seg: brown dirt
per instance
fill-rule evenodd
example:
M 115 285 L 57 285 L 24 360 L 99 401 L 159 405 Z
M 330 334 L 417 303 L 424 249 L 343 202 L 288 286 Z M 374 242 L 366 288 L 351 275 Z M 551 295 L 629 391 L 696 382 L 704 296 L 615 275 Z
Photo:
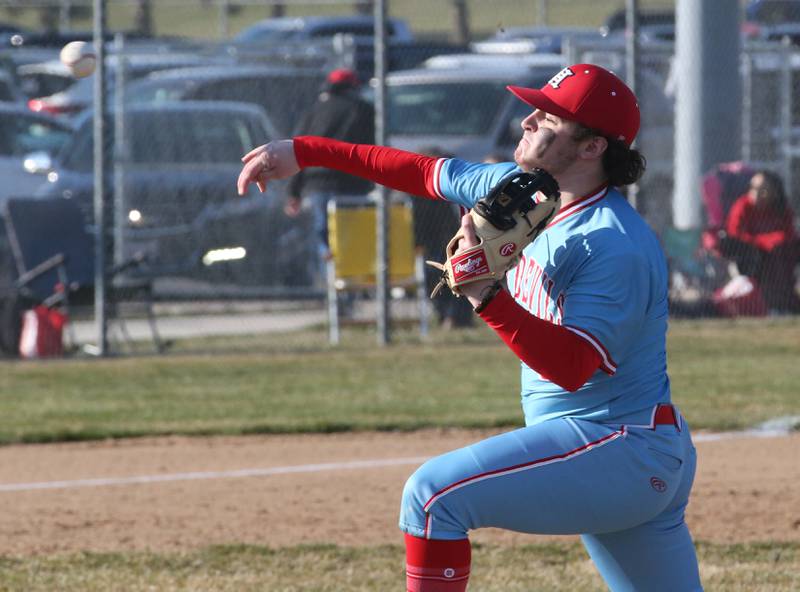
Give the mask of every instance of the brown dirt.
M 86 550 L 183 550 L 219 543 L 247 543 L 280 546 L 317 542 L 357 545 L 401 542 L 396 520 L 402 486 L 415 464 L 253 476 L 8 491 L 8 484 L 259 469 L 363 460 L 426 457 L 484 438 L 490 432 L 435 430 L 411 433 L 375 433 L 227 438 L 165 438 L 70 444 L 10 446 L 0 450 L 0 554 L 40 554 Z M 800 465 L 797 461 L 800 434 L 774 438 L 737 438 L 696 443 L 700 458 L 696 483 L 687 518 L 696 539 L 710 541 L 800 541 Z M 489 529 L 474 533 L 473 540 L 487 542 L 532 542 L 534 537 Z

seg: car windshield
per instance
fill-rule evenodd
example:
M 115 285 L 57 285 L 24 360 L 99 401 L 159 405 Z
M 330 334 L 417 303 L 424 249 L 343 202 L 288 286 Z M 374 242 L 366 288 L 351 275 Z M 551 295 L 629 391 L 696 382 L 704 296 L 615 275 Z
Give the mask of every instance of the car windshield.
M 251 116 L 228 111 L 189 111 L 171 110 L 160 112 L 151 111 L 129 114 L 126 131 L 130 149 L 130 158 L 133 163 L 154 165 L 239 163 L 242 155 L 266 139 L 266 129 Z M 61 163 L 67 169 L 86 172 L 92 170 L 93 162 L 92 120 L 87 119 L 73 138 L 74 141 L 64 146 L 60 156 Z
M 485 133 L 490 127 L 508 94 L 503 83 L 481 81 L 473 83 L 469 82 L 395 85 L 387 88 L 388 117 L 387 127 L 390 134 L 413 135 L 479 135 Z
M 245 43 L 252 43 L 278 41 L 293 38 L 297 33 L 297 27 L 288 28 L 282 27 L 258 26 L 253 26 L 242 31 L 234 37 L 234 42 Z
M 173 101 L 182 99 L 195 83 L 189 80 L 153 81 L 145 80 L 140 83 L 134 82 L 125 92 L 125 101 L 133 103 Z

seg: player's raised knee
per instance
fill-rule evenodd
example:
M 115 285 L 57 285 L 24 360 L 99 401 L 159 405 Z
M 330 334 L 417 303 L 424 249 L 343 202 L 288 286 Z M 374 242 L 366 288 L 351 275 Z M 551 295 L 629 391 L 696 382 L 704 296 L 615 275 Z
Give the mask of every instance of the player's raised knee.
M 402 497 L 403 503 L 403 508 L 412 507 L 419 512 L 423 511 L 423 507 L 435 490 L 433 480 L 434 473 L 429 467 L 429 463 L 425 463 L 414 472 L 406 481 L 404 488 Z

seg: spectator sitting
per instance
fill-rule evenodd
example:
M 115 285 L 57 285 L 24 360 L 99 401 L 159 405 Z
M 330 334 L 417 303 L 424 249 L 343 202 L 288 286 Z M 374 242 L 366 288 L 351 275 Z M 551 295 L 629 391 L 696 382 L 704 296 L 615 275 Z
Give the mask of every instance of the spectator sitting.
M 734 202 L 727 216 L 725 230 L 720 233 L 719 250 L 723 256 L 735 261 L 739 272 L 754 279 L 760 287 L 767 306 L 773 312 L 800 312 L 800 301 L 795 286 L 794 271 L 800 257 L 800 242 L 794 229 L 794 214 L 788 203 L 781 178 L 769 170 L 760 170 L 752 176 L 748 191 Z

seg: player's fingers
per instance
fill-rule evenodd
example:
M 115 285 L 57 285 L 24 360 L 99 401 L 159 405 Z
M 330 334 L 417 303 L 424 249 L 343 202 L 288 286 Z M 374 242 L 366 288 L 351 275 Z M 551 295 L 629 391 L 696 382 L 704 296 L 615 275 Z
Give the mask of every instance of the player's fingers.
M 249 165 L 246 165 L 241 171 L 237 180 L 237 191 L 240 196 L 245 194 L 250 184 L 253 180 L 250 175 L 249 169 Z
M 244 169 L 240 174 L 237 180 L 237 193 L 241 196 L 245 194 L 250 183 L 248 179 L 245 174 Z
M 253 158 L 266 151 L 266 145 L 262 145 L 255 148 L 243 156 L 241 160 L 243 162 L 249 162 Z
M 478 244 L 478 241 L 472 217 L 468 212 L 461 217 L 461 233 L 463 237 L 459 243 L 459 248 L 464 249 L 469 248 Z
M 267 152 L 262 152 L 252 156 L 245 165 L 240 175 L 237 185 L 240 195 L 244 195 L 250 183 L 254 182 L 262 193 L 266 191 L 266 185 L 268 180 L 273 177 L 274 168 L 271 163 Z
M 239 195 L 245 195 L 250 184 L 254 182 L 259 183 L 259 176 L 262 171 L 262 165 L 258 159 L 254 159 L 246 163 L 239 175 L 237 182 L 237 188 Z M 261 185 L 259 185 L 259 189 L 261 189 Z

